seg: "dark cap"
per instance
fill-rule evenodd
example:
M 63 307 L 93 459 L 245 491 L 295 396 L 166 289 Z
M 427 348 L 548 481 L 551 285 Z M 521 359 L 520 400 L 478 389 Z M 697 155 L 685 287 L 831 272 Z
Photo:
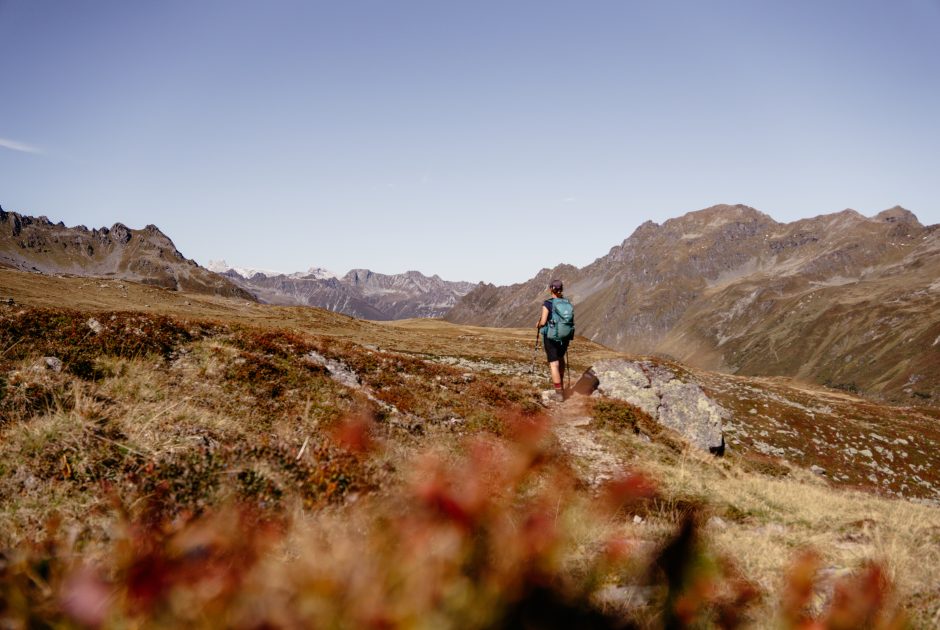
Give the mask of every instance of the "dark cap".
M 559 279 L 553 279 L 549 285 L 549 289 L 555 291 L 563 291 L 563 282 Z

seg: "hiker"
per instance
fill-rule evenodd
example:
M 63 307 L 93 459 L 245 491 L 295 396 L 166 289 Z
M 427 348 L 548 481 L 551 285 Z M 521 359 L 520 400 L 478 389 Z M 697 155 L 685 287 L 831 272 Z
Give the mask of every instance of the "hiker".
M 554 389 L 553 396 L 555 401 L 564 401 L 564 392 L 562 379 L 566 365 L 566 356 L 568 345 L 574 334 L 574 322 L 573 307 L 569 301 L 563 297 L 563 284 L 561 280 L 553 279 L 547 288 L 553 297 L 543 303 L 540 318 L 537 325 L 538 335 L 541 336 L 549 365 Z

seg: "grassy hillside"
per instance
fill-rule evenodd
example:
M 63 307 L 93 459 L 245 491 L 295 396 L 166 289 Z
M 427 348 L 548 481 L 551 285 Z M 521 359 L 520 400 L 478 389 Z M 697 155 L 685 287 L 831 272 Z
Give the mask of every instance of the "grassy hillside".
M 376 325 L 316 309 L 275 307 L 167 291 L 135 284 L 0 271 L 0 618 L 3 626 L 284 627 L 528 627 L 797 626 L 813 618 L 831 627 L 903 627 L 903 620 L 928 628 L 940 610 L 934 567 L 940 562 L 940 511 L 926 488 L 898 499 L 875 467 L 875 483 L 832 460 L 821 477 L 794 453 L 800 440 L 812 444 L 809 413 L 856 445 L 870 433 L 922 436 L 938 419 L 922 409 L 879 407 L 838 391 L 815 389 L 781 379 L 746 379 L 684 370 L 733 413 L 728 457 L 703 455 L 626 403 L 593 397 L 545 407 L 539 391 L 547 385 L 543 360 L 532 352 L 532 330 L 478 328 L 421 320 Z M 572 356 L 579 369 L 615 353 L 579 338 Z M 931 449 L 919 477 L 935 485 Z M 906 460 L 927 446 L 911 445 Z

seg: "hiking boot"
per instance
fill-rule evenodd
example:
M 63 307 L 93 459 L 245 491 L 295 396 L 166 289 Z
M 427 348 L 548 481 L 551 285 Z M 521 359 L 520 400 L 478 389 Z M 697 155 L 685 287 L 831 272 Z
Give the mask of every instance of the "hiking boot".
M 551 394 L 550 399 L 554 402 L 564 402 L 565 398 L 562 390 L 556 390 Z

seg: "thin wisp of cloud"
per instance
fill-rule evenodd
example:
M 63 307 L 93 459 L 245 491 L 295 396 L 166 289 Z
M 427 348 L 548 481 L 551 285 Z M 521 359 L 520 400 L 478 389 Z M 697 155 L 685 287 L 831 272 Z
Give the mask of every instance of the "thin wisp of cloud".
M 17 151 L 35 154 L 42 154 L 43 152 L 40 148 L 24 143 L 0 137 L 0 147 L 12 150 Z

